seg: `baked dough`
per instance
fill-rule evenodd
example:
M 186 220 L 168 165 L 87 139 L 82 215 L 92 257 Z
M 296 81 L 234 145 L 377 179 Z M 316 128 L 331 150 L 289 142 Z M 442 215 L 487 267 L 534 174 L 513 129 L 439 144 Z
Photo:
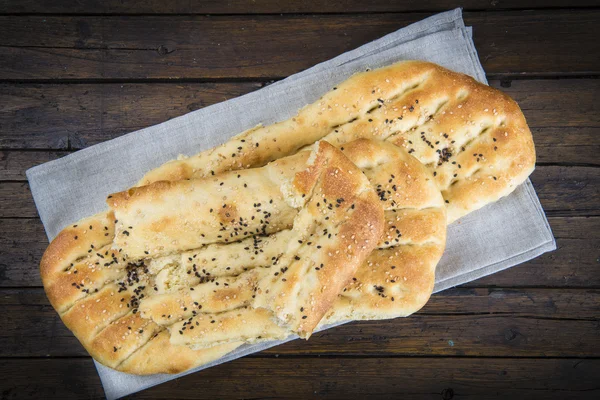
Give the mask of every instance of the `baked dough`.
M 246 280 L 246 300 L 252 295 L 252 306 L 268 309 L 285 325 L 302 337 L 308 337 L 357 268 L 374 247 L 383 230 L 383 213 L 369 181 L 341 152 L 326 142 L 319 142 L 313 152 L 304 152 L 277 160 L 261 168 L 233 171 L 201 179 L 170 182 L 163 181 L 111 195 L 107 201 L 117 219 L 114 243 L 117 252 L 130 262 L 167 255 L 217 243 L 224 244 L 252 237 L 259 238 L 281 231 L 292 229 L 287 242 L 277 241 L 277 256 L 267 265 L 273 272 Z M 220 282 L 229 288 L 234 282 Z M 194 292 L 192 298 L 200 297 L 200 292 Z M 231 251 L 223 245 L 224 252 Z
M 386 142 L 362 139 L 344 145 L 344 154 L 364 172 L 376 190 L 385 211 L 385 229 L 377 247 L 357 271 L 350 284 L 344 288 L 334 305 L 320 324 L 324 325 L 343 321 L 385 319 L 408 316 L 423 307 L 432 293 L 435 279 L 435 269 L 445 249 L 446 237 L 446 210 L 443 199 L 430 171 L 416 159 L 398 147 Z
M 374 190 L 362 172 L 338 150 L 325 142 L 319 142 L 313 150 L 282 159 L 258 169 L 221 174 L 191 181 L 161 182 L 108 196 L 110 211 L 84 220 L 62 231 L 50 245 L 40 263 L 46 293 L 64 321 L 96 360 L 117 370 L 140 374 L 181 371 L 217 358 L 240 345 L 243 340 L 225 340 L 208 351 L 173 345 L 166 330 L 188 313 L 224 315 L 231 309 L 237 313 L 250 308 L 289 335 L 293 332 L 307 338 L 376 244 L 383 231 L 383 212 Z M 169 297 L 174 291 L 185 292 L 190 301 L 190 310 L 178 304 L 169 312 Z M 230 258 L 230 264 L 211 269 L 207 262 L 215 264 L 217 255 Z M 272 257 L 262 258 L 261 243 L 266 244 Z M 172 355 L 171 359 L 149 360 L 161 353 Z M 261 267 L 250 270 L 252 263 Z
M 445 236 L 439 192 L 431 191 L 432 179 L 443 193 L 449 223 L 508 194 L 534 170 L 535 154 L 531 135 L 519 107 L 503 93 L 431 63 L 409 61 L 355 75 L 287 121 L 246 131 L 219 147 L 186 159 L 169 162 L 146 175 L 137 186 L 156 183 L 150 188 L 136 188 L 108 199 L 114 210 L 93 216 L 64 229 L 46 250 L 40 266 L 44 286 L 53 306 L 95 359 L 112 368 L 136 374 L 176 373 L 221 357 L 243 343 L 285 337 L 294 330 L 308 337 L 315 325 L 354 319 L 376 319 L 407 315 L 421 307 L 432 292 L 434 267 L 442 253 Z M 190 224 L 177 213 L 166 214 L 165 204 L 178 208 L 206 200 L 201 196 L 174 196 L 166 203 L 162 195 L 192 188 L 196 184 L 159 182 L 204 178 L 205 189 L 212 191 L 210 179 L 229 171 L 260 167 L 287 155 L 298 154 L 279 163 L 311 159 L 307 148 L 322 138 L 346 152 L 373 181 L 378 175 L 364 166 L 377 160 L 405 160 L 395 176 L 415 184 L 404 200 L 390 206 L 390 192 L 403 193 L 396 188 L 375 188 L 386 208 L 384 238 L 333 303 L 309 311 L 326 316 L 318 322 L 316 315 L 302 327 L 305 308 L 293 302 L 278 302 L 266 288 L 277 283 L 276 290 L 288 294 L 296 282 L 282 283 L 267 266 L 279 256 L 277 249 L 296 240 L 295 222 L 307 201 L 288 189 L 289 174 L 281 177 L 279 195 L 268 180 L 247 178 L 262 188 L 256 196 L 277 194 L 277 222 L 264 228 L 265 238 L 245 234 L 226 223 L 230 209 L 220 210 L 219 221 L 226 225 L 221 237 L 198 216 Z M 376 144 L 349 144 L 356 138 L 376 138 L 396 146 Z M 188 316 L 187 302 L 196 303 L 201 297 L 204 308 Z M 402 147 L 429 169 L 429 176 L 417 167 L 413 159 L 400 151 Z M 250 259 L 235 256 L 250 249 L 255 251 Z M 238 174 L 228 174 L 226 183 L 232 185 Z M 186 229 L 196 229 L 200 235 L 186 235 Z M 164 203 L 153 210 L 151 204 L 156 201 Z M 115 224 L 115 212 L 124 218 Z M 147 213 L 144 219 L 133 209 Z M 203 336 L 190 333 L 204 330 Z
M 531 134 L 519 106 L 504 93 L 476 81 L 469 76 L 451 71 L 437 65 L 421 61 L 404 61 L 382 68 L 356 74 L 330 91 L 317 101 L 301 109 L 295 117 L 269 126 L 259 126 L 242 133 L 222 145 L 188 158 L 171 161 L 148 173 L 138 184 L 144 185 L 157 180 L 176 180 L 204 176 L 208 173 L 259 166 L 278 158 L 294 153 L 318 140 L 323 139 L 338 147 L 357 138 L 374 138 L 388 141 L 405 149 L 431 170 L 446 202 L 449 223 L 510 193 L 532 173 L 535 162 L 535 151 Z
M 367 319 L 386 319 L 410 315 L 422 307 L 428 300 L 433 290 L 436 266 L 444 251 L 446 235 L 446 212 L 443 199 L 429 171 L 417 160 L 398 147 L 386 142 L 361 139 L 344 146 L 344 153 L 369 179 L 385 211 L 385 229 L 375 249 L 358 269 L 351 282 L 343 290 L 320 324 L 324 325 L 345 321 Z M 196 292 L 192 293 L 183 290 L 151 299 L 152 304 L 146 316 L 160 323 L 165 320 L 160 315 L 170 315 L 183 320 L 171 326 L 171 343 L 199 349 L 240 341 L 254 343 L 262 341 L 287 338 L 290 333 L 272 321 L 262 309 L 247 308 L 249 293 L 244 287 L 251 287 L 259 268 L 254 265 L 229 286 L 236 288 L 237 297 L 236 306 L 225 309 L 203 308 L 203 313 L 193 314 Z M 287 241 L 289 237 L 275 235 L 269 239 L 275 242 L 261 244 L 258 248 L 266 254 L 263 259 L 273 255 L 273 246 L 280 241 Z M 197 259 L 207 259 L 207 254 L 197 253 Z M 220 264 L 211 265 L 211 271 L 221 269 Z M 216 252 L 211 251 L 209 256 L 216 256 Z

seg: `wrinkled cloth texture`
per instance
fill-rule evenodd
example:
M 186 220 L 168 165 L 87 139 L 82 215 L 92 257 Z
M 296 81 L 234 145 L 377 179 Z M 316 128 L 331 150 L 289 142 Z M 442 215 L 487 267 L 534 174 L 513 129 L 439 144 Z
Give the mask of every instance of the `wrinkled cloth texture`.
M 64 227 L 78 220 L 106 209 L 105 198 L 110 193 L 120 191 L 133 185 L 148 171 L 181 154 L 191 155 L 223 143 L 233 136 L 260 123 L 266 125 L 292 117 L 304 105 L 314 102 L 332 87 L 359 71 L 385 66 L 401 60 L 426 60 L 469 75 L 481 82 L 487 83 L 472 40 L 471 27 L 465 27 L 459 8 L 420 21 L 342 55 L 249 94 L 201 109 L 163 123 L 84 149 L 60 159 L 29 169 L 27 176 L 39 214 L 49 239 L 53 239 Z M 510 195 L 449 225 L 447 248 L 436 272 L 435 292 L 474 280 L 524 262 L 556 248 L 555 239 L 529 179 Z M 178 375 L 135 376 L 119 372 L 96 363 L 106 397 L 113 399 L 283 343 L 275 341 L 241 347 L 217 361 Z M 202 374 L 196 378 L 201 382 Z

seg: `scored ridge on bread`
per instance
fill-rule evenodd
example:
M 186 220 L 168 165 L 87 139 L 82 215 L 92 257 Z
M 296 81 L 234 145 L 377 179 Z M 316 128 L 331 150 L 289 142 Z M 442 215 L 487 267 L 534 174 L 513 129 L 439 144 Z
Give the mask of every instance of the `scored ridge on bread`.
M 408 316 L 423 307 L 432 293 L 435 279 L 435 269 L 444 251 L 446 240 L 446 212 L 443 199 L 430 171 L 416 159 L 400 148 L 387 142 L 361 139 L 344 145 L 344 154 L 362 170 L 374 187 L 385 210 L 385 225 L 384 232 L 376 248 L 358 269 L 351 282 L 341 292 L 336 302 L 320 324 L 324 325 L 343 321 L 385 319 Z
M 443 199 L 431 173 L 417 160 L 398 147 L 386 142 L 362 139 L 344 145 L 344 154 L 366 175 L 376 192 L 385 211 L 385 228 L 376 248 L 357 270 L 349 284 L 343 289 L 319 326 L 346 321 L 368 319 L 386 319 L 410 315 L 420 309 L 427 301 L 432 293 L 435 277 L 435 268 L 444 251 L 446 235 L 446 212 Z M 199 349 L 242 340 L 248 343 L 287 338 L 289 333 L 273 321 L 263 310 L 242 307 L 224 312 L 216 311 L 195 316 L 172 326 L 171 333 L 172 343 Z M 159 313 L 177 312 L 181 307 L 192 308 L 193 299 L 183 297 L 181 293 L 173 293 L 168 300 L 154 299 L 158 303 L 169 304 L 168 310 L 155 310 Z M 245 274 L 256 274 L 255 268 Z
M 402 61 L 389 66 L 356 74 L 338 85 L 315 102 L 301 109 L 295 117 L 267 126 L 258 126 L 232 138 L 222 145 L 187 158 L 171 161 L 151 171 L 139 181 L 141 186 L 157 180 L 176 180 L 204 176 L 213 172 L 241 169 L 263 165 L 272 160 L 295 153 L 306 146 L 323 139 L 338 147 L 358 138 L 371 138 L 389 141 L 405 149 L 431 170 L 446 202 L 449 223 L 510 193 L 532 173 L 535 162 L 535 152 L 532 136 L 519 106 L 509 97 L 500 91 L 480 83 L 469 76 L 451 71 L 435 64 L 421 61 Z
M 111 211 L 87 219 L 66 229 L 51 243 L 42 260 L 43 282 L 49 297 L 63 320 L 95 359 L 108 366 L 126 372 L 139 373 L 178 372 L 219 357 L 245 341 L 222 339 L 207 352 L 173 344 L 172 335 L 185 330 L 191 333 L 195 325 L 173 330 L 171 326 L 190 314 L 192 319 L 210 312 L 220 314 L 232 311 L 238 313 L 249 307 L 256 308 L 287 335 L 294 333 L 308 337 L 360 265 L 375 246 L 383 231 L 383 213 L 374 190 L 362 172 L 338 150 L 326 142 L 316 144 L 314 151 L 279 160 L 257 171 L 249 170 L 192 181 L 162 182 L 111 195 L 108 201 Z M 276 248 L 265 265 L 246 271 L 255 258 L 246 263 L 241 261 L 214 271 L 219 276 L 213 276 L 208 265 L 200 264 L 200 259 L 214 261 L 234 255 L 227 246 L 245 246 L 246 253 L 261 252 L 258 241 Z M 155 354 L 155 347 L 173 355 L 182 350 L 182 361 L 158 361 L 154 364 L 145 360 L 143 355 Z M 178 301 L 172 302 L 173 311 L 169 311 L 169 298 L 174 292 L 184 293 L 191 302 L 189 310 Z M 261 185 L 254 197 L 236 186 L 251 186 L 261 179 Z M 209 213 L 214 201 L 221 201 L 227 197 L 223 213 Z M 169 345 L 164 341 L 169 328 Z M 229 191 L 214 190 L 213 185 Z
M 517 104 L 505 95 L 470 78 L 427 62 L 409 61 L 355 75 L 287 121 L 246 131 L 219 147 L 182 160 L 172 161 L 148 173 L 137 186 L 153 184 L 151 188 L 135 187 L 108 200 L 115 209 L 81 221 L 64 229 L 50 245 L 40 264 L 43 283 L 51 303 L 92 356 L 104 364 L 123 371 L 140 374 L 183 371 L 222 356 L 243 343 L 285 337 L 294 329 L 307 337 L 316 325 L 352 319 L 373 319 L 407 315 L 421 307 L 432 291 L 434 269 L 443 249 L 445 232 L 440 221 L 445 211 L 438 204 L 441 189 L 449 223 L 508 194 L 531 173 L 536 158 L 530 131 Z M 158 182 L 215 177 L 230 171 L 261 167 L 276 159 L 283 170 L 304 157 L 308 164 L 315 162 L 307 147 L 322 138 L 343 150 L 374 182 L 367 166 L 372 159 L 403 160 L 407 163 L 394 174 L 410 181 L 420 177 L 405 201 L 390 205 L 390 192 L 402 193 L 392 182 L 375 188 L 385 209 L 385 239 L 381 241 L 351 281 L 330 304 L 314 310 L 316 315 L 325 310 L 325 319 L 307 318 L 302 327 L 304 307 L 292 302 L 277 302 L 272 293 L 260 293 L 258 303 L 276 308 L 277 317 L 267 308 L 252 308 L 254 290 L 270 281 L 290 290 L 296 283 L 263 267 L 280 254 L 269 249 L 297 241 L 293 226 L 312 197 L 311 190 L 293 192 L 288 177 L 281 180 L 282 197 L 276 205 L 282 213 L 276 227 L 264 227 L 269 237 L 256 243 L 254 237 L 226 227 L 220 238 L 208 227 L 194 238 L 184 234 L 187 221 L 173 219 L 178 215 L 167 215 L 138 230 L 139 212 L 153 214 L 150 204 L 170 190 L 195 185 Z M 352 156 L 350 150 L 356 145 L 366 151 L 369 146 L 348 143 L 361 137 L 385 140 L 388 147 L 372 146 L 372 156 Z M 178 297 L 177 291 L 205 287 L 205 311 L 187 316 L 199 295 Z M 247 266 L 231 255 L 247 248 L 259 252 Z M 220 222 L 239 211 L 227 206 L 219 213 Z M 153 296 L 145 296 L 147 288 L 160 294 L 165 303 L 152 303 Z M 152 277 L 156 290 L 144 280 L 145 268 Z M 201 329 L 206 332 L 201 341 L 189 332 Z M 315 177 L 306 176 L 307 188 L 316 186 Z M 248 323 L 252 319 L 263 322 L 261 330 Z M 190 206 L 188 198 L 170 205 Z M 431 190 L 431 181 L 436 182 L 438 198 Z M 230 183 L 237 179 L 238 172 L 229 174 Z M 200 233 L 203 224 L 192 225 Z M 138 208 L 128 215 L 128 207 Z M 180 321 L 171 324 L 175 314 Z M 126 218 L 115 218 L 115 211 Z M 404 148 L 412 157 L 400 152 Z M 151 234 L 165 231 L 164 236 Z M 432 207 L 421 207 L 429 201 Z M 205 187 L 212 192 L 220 189 Z M 195 261 L 204 260 L 202 267 Z

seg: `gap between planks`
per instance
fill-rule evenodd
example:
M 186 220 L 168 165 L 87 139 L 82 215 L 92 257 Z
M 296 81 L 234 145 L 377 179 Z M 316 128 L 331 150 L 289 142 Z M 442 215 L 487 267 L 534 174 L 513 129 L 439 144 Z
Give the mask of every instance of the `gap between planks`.
M 263 76 L 261 77 L 252 77 L 178 78 L 81 78 L 69 79 L 65 78 L 45 79 L 31 78 L 33 79 L 13 79 L 0 77 L 0 84 L 24 84 L 78 85 L 93 84 L 97 85 L 106 84 L 192 84 L 215 83 L 225 84 L 232 83 L 256 83 L 265 86 L 287 78 L 289 76 Z M 511 81 L 530 80 L 569 80 L 600 79 L 600 73 L 582 71 L 580 72 L 563 71 L 561 72 L 523 74 L 518 72 L 512 73 L 487 73 L 485 78 L 489 81 L 496 80 L 502 82 L 503 87 L 510 87 Z M 134 50 L 154 51 L 157 49 L 135 49 Z M 26 46 L 13 46 L 16 48 L 29 48 Z M 120 47 L 113 50 L 125 50 Z M 0 47 L 9 47 L 0 45 Z

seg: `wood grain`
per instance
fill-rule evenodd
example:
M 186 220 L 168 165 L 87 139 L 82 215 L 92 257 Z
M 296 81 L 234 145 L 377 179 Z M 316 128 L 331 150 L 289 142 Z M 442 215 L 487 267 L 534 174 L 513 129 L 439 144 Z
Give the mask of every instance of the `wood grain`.
M 0 77 L 13 80 L 50 79 L 192 79 L 262 78 L 285 77 L 343 53 L 426 17 L 427 13 L 336 15 L 219 16 L 174 16 L 167 18 L 151 16 L 64 17 L 54 16 L 0 16 Z M 600 27 L 597 23 L 600 11 L 594 10 L 577 11 L 566 10 L 559 13 L 548 11 L 527 12 L 523 11 L 465 13 L 465 23 L 474 27 L 474 41 L 484 68 L 491 75 L 588 75 L 600 72 L 597 56 L 600 52 Z
M 600 165 L 600 107 L 595 99 L 600 91 L 600 80 L 592 79 L 525 80 L 493 80 L 489 82 L 491 86 L 503 91 L 512 97 L 519 105 L 523 112 L 532 131 L 534 138 L 538 163 L 585 164 Z
M 567 216 L 578 215 L 582 216 L 599 215 L 598 210 L 600 203 L 600 169 L 595 167 L 579 167 L 573 166 L 569 167 L 557 166 L 538 166 L 530 177 L 546 213 L 553 215 L 563 215 Z
M 8 105 L 0 109 L 0 149 L 45 149 L 74 150 L 96 144 L 135 130 L 160 123 L 185 113 L 259 89 L 263 84 L 256 82 L 238 83 L 154 84 L 84 84 L 70 85 L 48 84 L 0 84 L 0 102 Z M 533 133 L 537 151 L 538 162 L 543 163 L 600 165 L 600 105 L 595 99 L 600 89 L 600 79 L 542 79 L 504 81 L 492 80 L 490 84 L 512 96 L 521 106 Z M 5 151 L 0 153 L 0 180 L 24 179 L 24 171 L 30 167 L 61 156 L 67 153 L 51 152 L 12 153 Z
M 550 217 L 549 221 L 557 244 L 557 250 L 542 255 L 525 263 L 463 285 L 465 287 L 491 286 L 500 288 L 517 286 L 576 287 L 600 287 L 600 274 L 598 274 L 598 265 L 600 261 L 600 219 L 596 217 L 577 217 L 573 218 L 555 217 Z
M 465 23 L 474 27 L 474 40 L 491 85 L 502 89 L 518 101 L 533 132 L 539 164 L 532 178 L 557 240 L 557 250 L 515 267 L 433 296 L 423 310 L 410 318 L 390 321 L 353 323 L 316 335 L 308 342 L 296 341 L 143 391 L 132 398 L 367 398 L 594 399 L 600 397 L 600 273 L 600 196 L 599 191 L 600 111 L 598 103 L 600 64 L 600 10 L 596 1 L 463 0 Z M 341 1 L 289 0 L 168 1 L 72 0 L 53 2 L 38 0 L 0 1 L 0 317 L 4 324 L 0 334 L 0 398 L 103 398 L 103 390 L 91 360 L 48 303 L 36 267 L 48 243 L 25 181 L 25 169 L 121 135 L 251 91 L 361 45 L 437 12 L 458 6 L 447 0 L 355 0 Z
M 534 286 L 557 287 L 600 287 L 600 274 L 598 274 L 598 265 L 600 242 L 600 217 L 550 217 L 549 221 L 557 241 L 558 249 L 518 266 L 464 285 L 466 287 L 523 287 Z M 0 219 L 0 259 L 0 287 L 41 287 L 38 270 L 39 261 L 47 246 L 47 240 L 41 222 L 37 219 Z
M 0 218 L 17 218 L 21 217 L 32 218 L 37 218 L 37 211 L 27 182 L 12 182 L 0 182 Z
M 567 356 L 600 357 L 600 290 L 562 289 L 478 289 L 458 288 L 434 295 L 424 309 L 411 317 L 392 320 L 356 322 L 315 334 L 308 341 L 298 340 L 261 352 L 261 356 L 279 354 L 292 355 L 351 356 L 421 356 L 428 355 L 445 356 L 562 357 Z M 0 357 L 49 357 L 86 356 L 87 353 L 63 323 L 48 302 L 42 289 L 0 289 L 0 303 L 4 323 L 0 339 Z
M 381 12 L 445 11 L 457 6 L 457 2 L 446 0 L 344 0 L 321 1 L 311 0 L 255 0 L 250 3 L 244 0 L 229 0 L 225 2 L 218 0 L 206 0 L 194 2 L 187 0 L 172 0 L 167 2 L 160 0 L 146 0 L 142 2 L 126 2 L 119 0 L 100 1 L 96 0 L 65 0 L 58 2 L 46 2 L 42 0 L 6 0 L 0 3 L 0 13 L 87 14 L 247 14 L 274 13 L 278 14 L 291 13 L 358 13 Z M 535 0 L 498 0 L 494 1 L 484 0 L 462 0 L 459 5 L 466 10 L 534 9 L 542 6 L 546 8 L 571 8 L 595 6 L 596 2 L 589 0 L 577 0 L 573 1 L 557 0 L 540 2 Z
M 41 279 L 39 273 L 39 263 L 48 243 L 41 220 L 37 219 L 0 219 L 0 286 L 19 287 L 42 286 Z
M 70 153 L 69 152 L 63 151 L 4 151 L 0 150 L 0 181 L 22 181 L 26 179 L 25 171 L 30 168 L 37 165 L 60 158 Z
M 526 359 L 522 360 L 490 358 L 486 359 L 398 358 L 373 359 L 369 358 L 280 358 L 276 359 L 244 358 L 150 388 L 131 397 L 139 399 L 171 399 L 175 395 L 179 398 L 213 399 L 216 393 L 218 398 L 332 398 L 378 398 L 445 399 L 460 398 L 495 399 L 516 398 L 539 399 L 596 399 L 599 393 L 600 361 L 595 359 Z M 0 365 L 0 374 L 12 377 L 2 385 L 6 394 L 16 398 L 78 399 L 83 398 L 101 398 L 103 393 L 96 371 L 90 359 L 35 359 L 31 360 L 4 360 Z M 40 379 L 30 380 L 31 370 L 37 371 Z
M 565 128 L 572 127 L 600 127 L 600 107 L 595 99 L 597 94 L 600 90 L 600 79 L 543 79 L 539 80 L 523 79 L 517 80 L 491 80 L 488 84 L 510 95 L 519 105 L 526 117 L 529 125 L 534 128 L 559 127 Z M 563 138 L 563 142 L 569 142 L 569 138 Z
M 157 124 L 198 109 L 242 95 L 262 87 L 261 83 L 242 83 L 162 84 L 84 84 L 70 85 L 50 84 L 46 85 L 34 84 L 0 84 L 0 104 L 7 105 L 0 108 L 0 147 L 4 149 L 26 148 L 31 149 L 80 149 L 139 129 Z
M 599 215 L 600 195 L 598 188 L 600 183 L 600 168 L 584 166 L 538 166 L 531 176 L 533 182 L 544 209 L 549 215 L 578 216 Z M 17 181 L 0 182 L 0 218 L 9 218 L 22 217 L 33 218 L 37 217 L 37 211 L 27 182 Z

